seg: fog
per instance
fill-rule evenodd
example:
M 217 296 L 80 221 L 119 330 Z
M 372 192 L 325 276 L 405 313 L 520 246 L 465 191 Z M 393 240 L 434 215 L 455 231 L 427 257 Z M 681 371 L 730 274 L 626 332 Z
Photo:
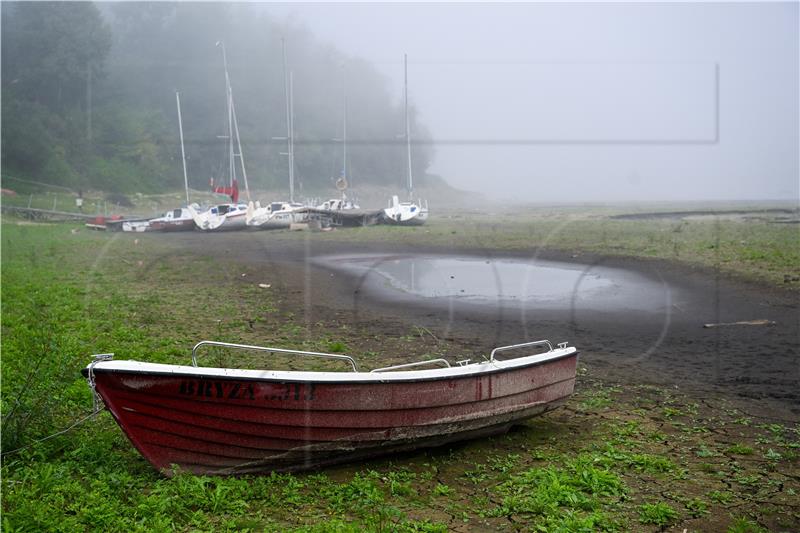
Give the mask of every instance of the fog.
M 306 29 L 346 54 L 366 59 L 388 78 L 398 100 L 403 96 L 403 53 L 408 53 L 409 99 L 433 138 L 435 155 L 429 171 L 443 176 L 451 185 L 505 200 L 534 202 L 734 200 L 797 200 L 800 188 L 798 82 L 798 4 L 475 4 L 326 4 L 266 4 L 261 7 L 276 20 Z

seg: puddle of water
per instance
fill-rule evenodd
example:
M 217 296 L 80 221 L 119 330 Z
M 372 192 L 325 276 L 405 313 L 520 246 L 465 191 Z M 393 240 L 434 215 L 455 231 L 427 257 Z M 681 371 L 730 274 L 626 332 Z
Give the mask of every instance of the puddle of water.
M 468 299 L 491 299 L 558 300 L 571 295 L 578 285 L 582 292 L 602 290 L 614 286 L 611 281 L 592 274 L 583 275 L 579 270 L 504 261 L 498 261 L 439 258 L 406 258 L 383 262 L 375 267 L 374 272 L 385 277 L 396 289 L 427 297 L 456 297 Z
M 663 284 L 629 271 L 599 266 L 585 266 L 558 262 L 503 259 L 488 260 L 475 257 L 454 256 L 378 255 L 328 257 L 321 259 L 326 266 L 360 275 L 365 285 L 380 297 L 412 296 L 433 301 L 451 301 L 455 299 L 466 303 L 515 305 L 533 308 L 554 309 L 577 308 L 599 310 L 627 309 L 657 311 L 668 305 L 669 294 Z

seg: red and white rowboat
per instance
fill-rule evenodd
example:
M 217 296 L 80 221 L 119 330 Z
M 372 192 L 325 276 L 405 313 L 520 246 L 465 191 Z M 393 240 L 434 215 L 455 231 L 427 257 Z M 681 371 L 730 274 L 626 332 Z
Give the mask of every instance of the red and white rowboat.
M 484 362 L 461 361 L 454 367 L 442 359 L 389 367 L 368 372 L 359 371 L 356 362 L 348 356 L 204 341 L 194 347 L 191 366 L 112 360 L 110 355 L 99 355 L 82 371 L 133 444 L 152 465 L 169 476 L 175 464 L 181 471 L 221 475 L 302 470 L 505 432 L 516 423 L 549 410 L 564 402 L 574 391 L 578 350 L 563 343 L 554 348 L 548 340 L 496 348 Z M 352 365 L 352 372 L 249 370 L 197 367 L 196 349 L 208 345 L 337 359 Z M 501 360 L 497 355 L 512 351 L 523 352 L 523 356 Z M 424 365 L 440 365 L 444 368 L 419 369 Z

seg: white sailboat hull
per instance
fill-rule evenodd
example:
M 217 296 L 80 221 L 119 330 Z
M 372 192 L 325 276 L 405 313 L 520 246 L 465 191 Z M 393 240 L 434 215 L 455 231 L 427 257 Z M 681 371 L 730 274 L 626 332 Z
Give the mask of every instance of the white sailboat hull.
M 405 217 L 401 215 L 387 213 L 388 209 L 384 211 L 384 219 L 386 223 L 390 225 L 409 226 L 420 226 L 425 224 L 428 218 L 428 211 L 421 211 L 413 215 Z
M 426 223 L 428 216 L 428 207 L 427 202 L 423 205 L 422 201 L 413 202 L 413 188 L 412 169 L 411 146 L 411 135 L 408 108 L 408 82 L 407 57 L 404 56 L 405 83 L 404 88 L 405 114 L 405 133 L 407 157 L 407 189 L 410 201 L 406 202 L 400 202 L 397 195 L 393 196 L 388 207 L 383 212 L 383 220 L 388 224 L 406 226 L 418 226 Z
M 225 212 L 221 212 L 221 207 L 231 208 L 230 204 L 225 204 L 222 206 L 216 206 L 204 212 L 198 212 L 192 208 L 192 214 L 196 227 L 203 231 L 226 231 L 246 228 L 246 211 L 244 206 L 239 206 L 234 210 L 225 210 Z
M 288 229 L 292 224 L 308 222 L 308 213 L 306 209 L 302 207 L 294 207 L 287 203 L 274 203 L 266 207 L 255 207 L 250 203 L 247 210 L 246 221 L 247 226 L 254 229 Z M 273 210 L 272 207 L 280 204 L 280 210 Z
M 142 232 L 153 231 L 149 224 L 149 221 L 133 221 L 129 222 L 122 222 L 122 232 Z
M 390 206 L 383 210 L 383 218 L 386 223 L 391 225 L 414 226 L 422 225 L 428 220 L 428 210 L 427 206 L 421 206 L 422 202 L 399 202 L 398 196 L 393 196 Z

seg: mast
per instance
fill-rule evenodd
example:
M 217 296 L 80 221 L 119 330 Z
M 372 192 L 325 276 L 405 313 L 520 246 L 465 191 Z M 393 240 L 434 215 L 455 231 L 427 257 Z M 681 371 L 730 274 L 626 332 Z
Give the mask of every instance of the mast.
M 235 187 L 236 179 L 236 169 L 235 158 L 239 157 L 247 198 L 250 200 L 249 184 L 248 185 L 238 126 L 238 122 L 236 118 L 231 86 L 227 63 L 227 59 L 224 41 L 218 41 L 217 44 L 222 50 L 225 75 L 228 122 L 228 141 L 229 171 L 230 181 L 229 186 L 232 191 Z M 237 154 L 234 143 L 234 134 L 236 145 L 239 149 Z
M 181 107 L 180 103 L 179 92 L 176 91 L 176 97 L 178 116 L 182 158 L 183 170 L 185 186 L 186 200 L 188 206 L 190 200 L 189 196 L 188 177 L 186 163 L 183 134 L 181 112 Z
M 285 39 L 282 39 L 283 66 L 284 76 L 285 101 L 286 109 L 287 137 L 287 147 L 289 183 L 290 193 L 290 202 L 294 203 L 294 173 L 293 132 L 293 116 L 292 87 L 291 73 L 287 73 L 287 64 Z
M 228 144 L 229 166 L 229 186 L 233 188 L 233 183 L 235 179 L 234 146 L 233 141 L 233 120 L 232 97 L 232 93 L 227 64 L 227 60 L 225 46 L 223 41 L 218 41 L 217 45 L 221 46 L 224 67 L 226 88 L 226 101 L 228 121 Z
M 246 174 L 245 165 L 239 132 L 238 122 L 235 111 L 235 107 L 231 99 L 231 106 L 233 119 L 233 123 L 235 132 L 238 149 L 238 156 L 240 160 L 242 175 L 245 187 L 245 190 L 248 201 L 251 201 L 248 182 Z
M 295 175 L 294 152 L 294 144 L 295 140 L 294 135 L 294 110 L 293 87 L 293 71 L 289 71 L 289 95 L 290 117 L 290 134 L 289 139 L 291 148 L 289 156 L 291 173 L 290 176 L 290 202 L 294 203 Z
M 343 75 L 343 139 L 342 137 L 343 150 L 342 177 L 345 181 L 346 184 L 348 179 L 347 166 L 347 100 L 346 81 L 346 77 Z M 344 190 L 342 194 L 344 195 Z
M 413 195 L 413 185 L 411 161 L 411 149 L 410 128 L 408 106 L 408 84 L 407 61 L 407 54 L 404 54 L 404 93 L 405 115 L 405 135 L 407 143 L 407 186 L 408 192 L 410 199 Z

